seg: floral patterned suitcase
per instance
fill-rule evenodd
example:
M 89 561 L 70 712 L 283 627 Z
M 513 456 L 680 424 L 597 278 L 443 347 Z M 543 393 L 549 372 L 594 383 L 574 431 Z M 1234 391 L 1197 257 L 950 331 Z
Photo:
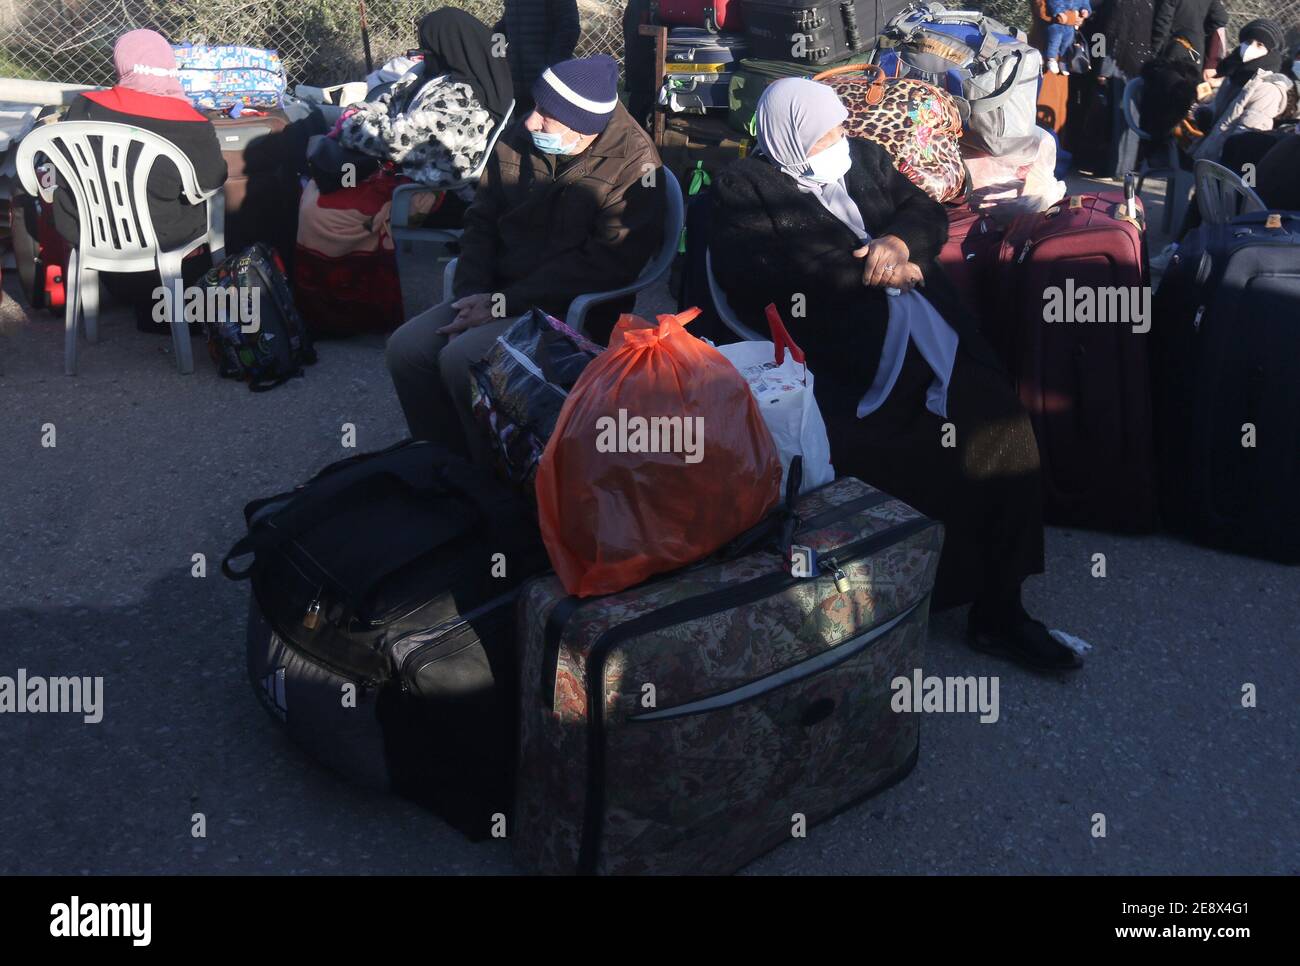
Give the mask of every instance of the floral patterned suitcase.
M 690 567 L 616 594 L 588 599 L 568 598 L 556 577 L 542 577 L 525 586 L 520 599 L 521 739 L 514 848 L 521 866 L 548 873 L 728 874 L 790 838 L 801 822 L 810 826 L 906 776 L 918 757 L 919 723 L 915 715 L 891 710 L 891 681 L 920 667 L 932 589 L 943 539 L 942 525 L 856 479 L 844 478 L 802 495 L 794 506 L 799 522 L 787 560 L 774 547 Z

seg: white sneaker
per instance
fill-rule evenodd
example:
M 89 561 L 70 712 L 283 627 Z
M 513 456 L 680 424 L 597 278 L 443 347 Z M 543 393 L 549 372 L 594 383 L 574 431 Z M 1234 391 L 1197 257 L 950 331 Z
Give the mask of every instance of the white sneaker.
M 1057 74 L 1061 74 L 1062 72 L 1058 59 L 1049 59 L 1047 62 L 1047 69 L 1052 73 Z

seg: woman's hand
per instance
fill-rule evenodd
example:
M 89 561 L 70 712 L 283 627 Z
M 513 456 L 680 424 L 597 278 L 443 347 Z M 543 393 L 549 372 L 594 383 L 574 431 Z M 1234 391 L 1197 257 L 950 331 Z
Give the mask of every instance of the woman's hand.
M 863 285 L 869 287 L 880 287 L 894 284 L 890 280 L 900 269 L 908 264 L 910 255 L 909 247 L 897 236 L 885 235 L 874 239 L 867 245 L 853 251 L 853 256 L 859 258 L 864 258 L 863 273 Z
M 919 286 L 924 286 L 923 274 L 919 266 L 911 261 L 897 268 L 894 274 L 886 284 L 890 287 L 896 288 L 901 292 L 908 292 Z

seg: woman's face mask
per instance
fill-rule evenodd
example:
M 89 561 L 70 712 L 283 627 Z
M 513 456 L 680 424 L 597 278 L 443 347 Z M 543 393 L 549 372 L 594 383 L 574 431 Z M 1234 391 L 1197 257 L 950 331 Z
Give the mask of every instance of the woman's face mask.
M 1292 75 L 1298 80 L 1300 80 L 1300 58 L 1292 63 L 1291 70 Z
M 827 148 L 806 160 L 811 170 L 805 177 L 822 184 L 828 184 L 840 181 L 851 168 L 851 160 L 848 139 L 841 137 Z
M 1243 63 L 1247 63 L 1267 54 L 1267 48 L 1252 40 L 1251 42 L 1243 43 L 1239 46 L 1239 52 Z

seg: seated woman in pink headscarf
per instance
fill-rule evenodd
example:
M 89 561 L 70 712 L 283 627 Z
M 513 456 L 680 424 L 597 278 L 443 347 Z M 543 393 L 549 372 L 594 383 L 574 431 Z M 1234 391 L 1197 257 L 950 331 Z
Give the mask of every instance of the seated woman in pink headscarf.
M 201 189 L 211 190 L 225 183 L 226 167 L 212 122 L 194 109 L 182 91 L 172 47 L 164 37 L 152 30 L 133 30 L 120 37 L 114 46 L 114 63 L 118 81 L 111 89 L 82 93 L 74 99 L 62 120 L 114 122 L 133 125 L 160 135 L 180 149 L 193 162 Z M 152 221 L 162 248 L 173 248 L 202 236 L 206 229 L 206 208 L 188 204 L 182 197 L 179 173 L 172 163 L 161 159 L 153 168 L 148 184 Z M 53 214 L 58 231 L 73 245 L 78 242 L 79 226 L 75 200 L 70 191 L 57 191 Z

